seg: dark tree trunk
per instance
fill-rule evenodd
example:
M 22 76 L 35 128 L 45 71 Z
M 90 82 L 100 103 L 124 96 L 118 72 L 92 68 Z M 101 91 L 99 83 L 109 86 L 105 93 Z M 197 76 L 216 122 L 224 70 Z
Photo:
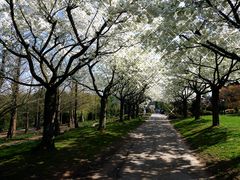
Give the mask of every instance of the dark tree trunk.
M 125 105 L 124 99 L 121 99 L 120 102 L 120 120 L 118 121 L 123 122 L 124 120 L 124 103 Z
M 132 105 L 131 112 L 131 118 L 134 119 L 135 118 L 136 106 L 134 105 Z
M 25 115 L 25 135 L 28 131 L 29 127 L 29 112 L 26 112 Z
M 56 112 L 54 120 L 54 134 L 55 136 L 60 135 L 60 97 L 59 90 L 57 90 L 56 105 Z
M 7 138 L 11 138 L 15 135 L 16 131 L 17 115 L 17 108 L 19 92 L 19 84 L 15 82 L 13 82 L 12 85 L 12 107 L 10 121 L 9 129 L 7 134 Z M 19 81 L 20 75 L 21 69 L 20 71 L 21 65 L 21 58 L 19 58 L 17 64 L 17 65 L 14 71 L 14 79 L 15 81 Z
M 35 120 L 35 126 L 36 130 L 40 130 L 41 128 L 41 112 L 37 112 L 37 114 Z
M 109 99 L 105 96 L 102 96 L 101 99 L 101 105 L 100 110 L 99 123 L 98 130 L 102 130 L 106 128 L 106 119 L 107 103 L 107 99 Z
M 4 82 L 4 78 L 3 78 L 5 74 L 5 66 L 6 60 L 5 62 L 6 59 L 7 51 L 4 49 L 2 53 L 2 60 L 0 70 L 0 77 L 1 75 L 0 80 L 0 88 L 1 88 Z
M 132 109 L 132 105 L 128 104 L 127 108 L 128 106 L 127 110 L 128 108 L 128 120 L 131 120 Z
M 139 117 L 139 110 L 140 108 L 138 103 L 136 106 L 136 117 Z
M 61 126 L 63 124 L 62 113 L 60 109 L 59 117 L 60 119 L 59 118 L 60 121 Z
M 71 85 L 71 100 L 70 104 L 69 117 L 69 122 L 68 127 L 73 128 L 74 126 L 75 119 L 73 118 L 75 118 L 74 113 L 74 104 L 75 100 L 74 91 L 74 82 L 72 82 Z
M 3 131 L 5 128 L 5 118 L 3 117 L 2 116 L 1 121 L 2 123 L 0 128 L 0 132 L 4 132 Z
M 16 132 L 16 127 L 17 115 L 17 111 L 16 104 L 11 111 L 11 115 L 9 129 L 7 134 L 7 138 L 13 138 L 11 137 L 15 136 Z M 15 105 L 15 102 L 14 103 Z
M 72 108 L 72 104 L 71 106 L 71 110 L 69 112 L 69 120 L 68 127 L 72 128 L 74 123 L 74 110 Z
M 212 87 L 212 101 L 211 99 L 212 107 L 212 126 L 219 126 L 220 122 L 219 124 L 219 88 L 215 87 Z
M 37 103 L 37 111 L 35 119 L 35 126 L 36 130 L 39 130 L 41 127 L 41 122 L 40 124 L 41 117 L 40 104 L 39 100 L 40 101 L 38 96 Z
M 75 99 L 74 106 L 74 124 L 75 128 L 78 128 L 79 127 L 78 122 L 77 112 L 78 104 L 78 85 L 76 81 L 75 83 L 75 92 L 74 97 L 75 95 L 74 101 Z
M 28 104 L 26 104 L 26 108 L 25 117 L 24 128 L 25 126 L 25 135 L 28 131 L 29 127 L 29 109 Z M 31 91 L 31 90 L 30 89 L 30 91 Z
M 45 95 L 44 108 L 44 115 L 43 132 L 43 136 L 40 144 L 39 149 L 50 150 L 51 150 L 55 149 L 54 140 L 54 121 L 56 112 L 57 104 L 57 89 L 55 88 L 48 88 L 50 89 L 46 89 Z
M 183 118 L 187 118 L 188 114 L 188 106 L 187 99 L 183 99 L 182 104 L 183 102 Z
M 128 112 L 128 106 L 126 100 L 124 106 L 124 112 L 123 110 L 124 114 L 125 116 Z
M 195 117 L 195 121 L 196 120 L 200 119 L 201 107 L 201 95 L 202 94 L 198 93 L 196 95 L 195 104 L 194 111 L 195 115 L 194 113 Z

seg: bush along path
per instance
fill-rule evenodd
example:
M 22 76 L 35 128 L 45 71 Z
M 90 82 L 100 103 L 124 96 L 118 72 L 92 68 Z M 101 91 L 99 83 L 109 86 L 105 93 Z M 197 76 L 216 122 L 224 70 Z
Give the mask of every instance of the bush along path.
M 89 175 L 86 179 L 161 179 L 183 179 L 181 180 L 190 179 L 208 179 L 212 177 L 205 171 L 205 165 L 189 150 L 165 116 L 156 114 L 153 114 L 149 120 L 148 120 L 130 135 L 130 139 L 109 161 L 104 164 L 102 168 Z

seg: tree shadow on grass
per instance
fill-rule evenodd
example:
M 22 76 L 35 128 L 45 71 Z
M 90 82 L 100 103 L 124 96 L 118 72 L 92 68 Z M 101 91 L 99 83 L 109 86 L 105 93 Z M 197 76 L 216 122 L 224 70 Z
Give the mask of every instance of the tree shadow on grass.
M 80 176 L 86 173 L 93 168 L 98 165 L 116 151 L 121 145 L 121 135 L 126 134 L 126 131 L 134 128 L 138 122 L 131 122 L 133 123 L 122 124 L 118 124 L 118 128 L 114 126 L 109 125 L 110 131 L 99 132 L 94 130 L 92 127 L 81 128 L 72 130 L 64 135 L 57 137 L 55 141 L 58 150 L 47 152 L 33 152 L 29 150 L 33 148 L 39 143 L 38 141 L 28 142 L 14 146 L 7 147 L 0 149 L 0 172 L 0 179 L 16 179 L 20 176 L 25 179 L 52 179 L 71 178 L 74 174 Z M 2 152 L 6 150 L 6 154 Z
M 219 127 L 209 127 L 201 128 L 200 127 L 198 131 L 191 131 L 197 127 L 196 121 L 189 121 L 191 122 L 186 122 L 182 124 L 180 124 L 180 130 L 182 127 L 185 131 L 190 131 L 185 137 L 188 143 L 190 144 L 192 149 L 198 151 L 196 152 L 201 152 L 210 147 L 216 145 L 220 144 L 224 144 L 227 140 L 229 135 L 230 137 L 234 136 L 228 130 L 227 128 L 221 126 Z M 218 161 L 215 159 L 205 159 L 210 162 L 207 164 L 208 170 L 211 174 L 215 175 L 216 179 L 233 179 L 237 177 L 240 178 L 240 156 L 237 157 L 229 160 L 226 160 Z M 202 123 L 206 123 L 207 120 L 201 122 L 200 120 L 200 126 Z M 186 129 L 187 126 L 187 130 Z
M 186 137 L 187 141 L 190 143 L 193 148 L 201 151 L 208 147 L 216 144 L 225 142 L 227 139 L 227 129 L 225 128 L 208 127 L 208 128 L 203 129 L 197 132 L 195 132 L 187 136 Z
M 217 127 L 207 126 L 207 123 L 210 121 L 205 119 L 199 119 L 201 120 L 183 121 L 179 121 L 179 123 L 175 124 L 175 126 L 181 133 L 185 134 L 184 136 L 187 141 L 191 146 L 194 149 L 198 149 L 196 150 L 201 151 L 210 146 L 220 143 L 225 142 L 227 139 L 228 133 L 227 128 L 221 127 Z
M 197 127 L 195 126 L 200 126 L 204 125 L 208 122 L 210 121 L 206 119 L 202 119 L 196 120 L 187 121 L 184 119 L 179 119 L 177 120 L 171 120 L 173 123 L 175 128 L 179 129 L 180 130 L 185 129 L 183 130 L 187 132 L 191 131 Z
M 72 142 L 65 148 L 61 148 L 61 150 L 56 150 L 49 152 L 32 152 L 28 151 L 28 152 L 14 154 L 14 157 L 8 156 L 5 157 L 0 160 L 5 161 L 4 165 L 0 165 L 0 179 L 16 179 L 20 176 L 26 179 L 59 179 L 63 177 L 67 178 L 72 176 L 72 173 L 76 171 L 82 171 L 78 174 L 83 174 L 94 166 L 97 161 L 99 161 L 98 157 L 95 154 L 90 157 L 93 153 L 98 154 L 92 149 L 96 149 L 100 142 L 93 138 L 91 143 L 82 145 L 82 141 L 77 141 L 80 139 L 76 139 L 76 140 Z M 85 151 L 91 152 L 87 156 L 80 150 L 84 147 Z M 111 135 L 108 139 L 112 139 Z M 96 157 L 96 161 L 92 160 Z M 94 146 L 92 143 L 95 143 Z
M 239 179 L 240 177 L 240 156 L 239 156 L 235 158 L 234 159 L 222 161 L 218 161 L 207 164 L 208 170 L 210 172 L 214 175 L 216 179 L 228 179 L 226 180 Z

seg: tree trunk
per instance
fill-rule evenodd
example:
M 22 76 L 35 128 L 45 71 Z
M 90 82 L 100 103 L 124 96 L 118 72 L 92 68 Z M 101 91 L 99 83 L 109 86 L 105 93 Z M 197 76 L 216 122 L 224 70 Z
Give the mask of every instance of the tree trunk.
M 7 134 L 7 138 L 13 138 L 11 137 L 15 136 L 16 132 L 16 127 L 17 115 L 17 111 L 16 102 L 12 102 L 16 105 L 14 105 L 12 110 L 11 111 L 11 115 L 9 129 Z
M 139 117 L 139 110 L 140 108 L 138 103 L 136 106 L 136 117 Z
M 188 114 L 188 108 L 187 99 L 183 99 L 182 104 L 183 102 L 183 118 L 187 118 Z
M 106 128 L 106 117 L 107 105 L 107 101 L 108 97 L 104 96 L 102 96 L 101 99 L 101 105 L 100 110 L 99 123 L 98 130 L 102 130 Z
M 124 99 L 121 99 L 120 102 L 120 120 L 118 121 L 123 122 L 124 120 L 124 103 L 125 105 Z
M 24 128 L 25 126 L 25 135 L 28 131 L 29 127 L 29 109 L 28 104 L 26 104 L 26 108 L 25 117 Z M 30 91 L 31 91 L 31 90 L 30 89 Z
M 4 82 L 4 78 L 3 78 L 5 74 L 5 67 L 6 59 L 7 51 L 4 49 L 2 53 L 2 60 L 0 70 L 0 77 L 1 75 L 0 80 L 0 88 L 1 88 Z
M 69 118 L 69 122 L 68 127 L 72 128 L 74 125 L 75 120 L 74 117 L 75 119 L 74 110 L 74 104 L 75 100 L 74 89 L 74 83 L 72 80 L 71 85 L 71 99 L 70 103 Z
M 41 116 L 40 107 L 39 96 L 37 99 L 37 111 L 35 121 L 35 126 L 36 130 L 38 130 L 42 127 L 40 127 L 41 125 L 40 124 Z
M 74 108 L 74 124 L 75 128 L 78 128 L 79 127 L 78 122 L 77 112 L 78 104 L 78 85 L 76 81 L 75 83 L 75 95 L 74 93 L 75 98 L 73 99 L 75 99 Z
M 132 106 L 133 105 L 128 104 L 127 108 L 128 106 L 127 110 L 128 108 L 128 120 L 131 120 Z
M 60 122 L 59 124 L 60 120 L 60 116 L 59 118 L 60 114 L 60 97 L 59 90 L 57 90 L 56 105 L 56 112 L 54 120 L 54 134 L 55 136 L 60 135 Z
M 201 107 L 201 94 L 199 93 L 196 94 L 195 105 L 194 111 L 195 115 L 194 113 L 195 117 L 195 121 L 196 120 L 200 119 Z
M 25 135 L 28 131 L 29 127 L 29 113 L 28 110 L 25 114 L 25 125 L 24 123 L 25 127 Z
M 3 132 L 5 128 L 5 118 L 3 116 L 1 120 L 2 122 L 0 129 L 0 132 Z
M 132 104 L 131 113 L 131 118 L 134 119 L 135 117 L 136 107 L 135 103 L 133 106 Z
M 62 112 L 60 109 L 59 117 L 60 119 L 59 118 L 60 122 L 61 126 L 63 123 L 63 119 L 62 115 L 63 117 Z M 61 108 L 61 107 L 60 106 L 60 108 Z
M 54 122 L 56 111 L 57 105 L 56 100 L 57 102 L 57 89 L 55 88 L 48 88 L 50 89 L 46 89 L 45 95 L 44 108 L 44 113 L 43 132 L 43 136 L 40 144 L 39 149 L 47 150 L 51 150 L 55 149 L 54 142 Z
M 212 101 L 211 99 L 212 107 L 212 126 L 219 126 L 219 88 L 215 87 L 214 87 L 210 90 L 212 90 Z
M 71 110 L 69 112 L 69 120 L 68 127 L 72 128 L 74 123 L 74 110 L 72 108 L 72 104 L 71 106 Z
M 40 130 L 41 128 L 41 112 L 37 112 L 36 118 L 35 121 L 35 126 L 36 130 Z
M 13 82 L 12 85 L 12 107 L 10 121 L 9 129 L 7 134 L 7 138 L 11 138 L 15 135 L 16 131 L 17 115 L 17 108 L 19 92 L 19 84 L 15 82 Z M 21 58 L 19 58 L 17 64 L 17 65 L 14 71 L 14 79 L 15 81 L 19 81 L 21 70 Z

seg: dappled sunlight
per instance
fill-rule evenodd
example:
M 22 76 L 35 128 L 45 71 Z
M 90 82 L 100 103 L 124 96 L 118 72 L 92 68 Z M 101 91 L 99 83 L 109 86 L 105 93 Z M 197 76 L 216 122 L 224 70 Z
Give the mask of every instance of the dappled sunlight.
M 103 133 L 95 130 L 91 125 L 83 126 L 77 129 L 73 129 L 55 138 L 56 150 L 48 152 L 35 152 L 30 150 L 38 144 L 38 141 L 21 143 L 14 146 L 1 148 L 0 165 L 1 165 L 0 174 L 4 177 L 12 177 L 9 179 L 15 179 L 18 175 L 16 174 L 21 174 L 25 177 L 40 179 L 70 179 L 74 177 L 74 179 L 87 176 L 94 168 L 98 168 L 113 154 L 121 147 L 120 139 L 128 132 L 144 122 L 138 119 L 133 119 L 130 121 L 125 121 L 125 123 L 109 123 L 107 128 Z M 124 154 L 119 154 L 120 158 L 124 156 Z M 115 131 L 119 129 L 119 132 Z
M 138 134 L 134 133 L 130 133 L 130 137 L 138 139 L 139 138 L 145 138 L 145 136 L 141 133 Z
M 150 118 L 145 124 L 141 126 L 134 132 L 130 134 L 131 140 L 126 144 L 122 148 L 119 153 L 103 166 L 101 177 L 98 171 L 98 179 L 109 179 L 113 178 L 122 179 L 196 179 L 209 177 L 205 170 L 205 165 L 201 163 L 185 145 L 179 137 L 164 115 L 154 114 Z M 97 176 L 94 173 L 89 178 Z
M 151 117 L 146 121 L 161 121 L 162 122 L 167 121 L 166 118 L 167 120 L 167 116 L 166 115 L 158 114 L 152 114 Z

